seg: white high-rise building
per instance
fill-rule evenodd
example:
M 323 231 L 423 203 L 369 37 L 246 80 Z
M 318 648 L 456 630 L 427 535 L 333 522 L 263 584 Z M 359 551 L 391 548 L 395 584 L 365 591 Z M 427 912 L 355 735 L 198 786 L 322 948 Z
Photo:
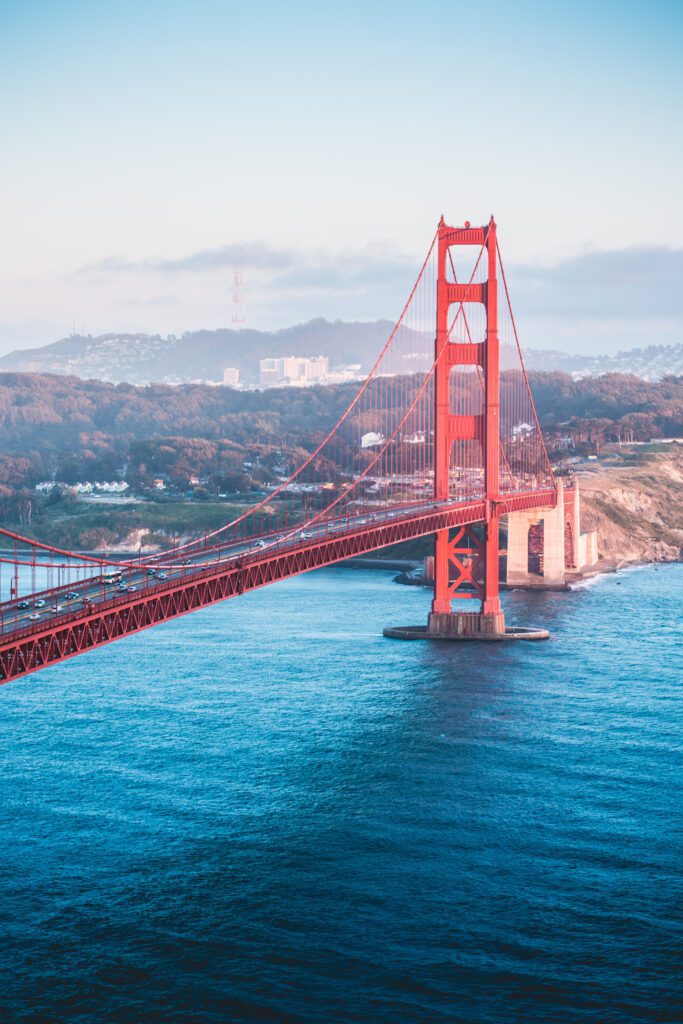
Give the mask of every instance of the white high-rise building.
M 260 360 L 260 382 L 262 386 L 303 386 L 322 381 L 329 373 L 329 359 L 323 355 L 314 357 L 298 357 L 294 356 L 280 357 L 268 357 Z

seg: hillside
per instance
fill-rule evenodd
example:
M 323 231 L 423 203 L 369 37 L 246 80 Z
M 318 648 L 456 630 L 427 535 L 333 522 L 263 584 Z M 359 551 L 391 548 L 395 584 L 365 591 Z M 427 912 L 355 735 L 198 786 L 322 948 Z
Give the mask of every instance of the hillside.
M 582 523 L 585 529 L 597 529 L 601 558 L 615 563 L 676 561 L 683 557 L 683 445 L 672 445 L 667 451 L 656 450 L 665 446 L 653 446 L 649 449 L 628 449 L 610 454 L 595 467 L 583 467 L 579 475 L 582 501 Z
M 0 523 L 33 529 L 37 537 L 84 547 L 128 542 L 129 535 L 141 530 L 199 533 L 221 521 L 223 502 L 248 504 L 270 484 L 298 466 L 347 408 L 358 385 L 243 392 L 200 385 L 138 387 L 62 376 L 0 373 Z M 575 380 L 565 374 L 530 374 L 530 382 L 548 446 L 558 464 L 571 468 L 584 455 L 604 450 L 628 428 L 639 442 L 659 436 L 683 436 L 683 376 L 656 383 L 619 375 Z M 104 504 L 79 500 L 67 490 L 76 483 L 125 480 L 136 503 Z M 658 521 L 645 506 L 638 511 L 641 535 L 636 536 L 633 522 L 609 535 L 606 557 L 620 550 L 623 558 L 652 536 Z M 620 527 L 619 495 L 589 484 L 591 511 Z M 612 461 L 634 484 L 618 480 L 616 489 L 657 487 L 657 468 L 645 467 L 642 481 L 631 472 L 632 466 L 615 455 Z M 675 490 L 662 492 L 674 518 L 680 514 L 681 494 Z M 35 486 L 43 481 L 58 482 L 53 494 L 38 494 Z M 670 555 L 676 546 L 676 536 L 666 533 L 659 538 Z M 659 516 L 667 530 L 676 526 L 662 512 Z M 378 425 L 384 411 L 377 405 Z
M 297 452 L 311 449 L 341 416 L 358 388 L 352 383 L 337 386 L 243 392 L 200 385 L 169 386 L 157 384 L 144 387 L 38 374 L 0 374 L 0 487 L 10 491 L 33 487 L 41 480 L 57 480 L 69 483 L 86 480 L 110 480 L 124 475 L 134 483 L 163 472 L 179 487 L 193 475 L 208 478 L 235 474 L 258 448 L 286 452 L 285 461 L 297 460 Z M 568 438 L 581 454 L 589 453 L 628 430 L 636 441 L 648 441 L 653 437 L 683 435 L 683 376 L 655 383 L 618 375 L 575 380 L 563 374 L 530 374 L 530 381 L 540 420 L 550 447 Z M 381 426 L 382 409 L 378 408 L 376 426 Z
M 683 344 L 666 346 L 654 345 L 620 352 L 615 355 L 601 355 L 589 356 L 552 350 L 525 350 L 524 357 L 527 370 L 545 372 L 560 371 L 577 378 L 616 373 L 636 376 L 649 381 L 656 381 L 666 376 L 683 374 Z
M 268 356 L 328 356 L 331 365 L 360 364 L 363 371 L 369 370 L 394 326 L 386 319 L 365 323 L 358 322 L 328 321 L 320 318 L 279 331 L 236 330 L 226 329 L 193 331 L 180 336 L 110 333 L 94 337 L 75 335 L 42 347 L 15 351 L 0 358 L 0 371 L 52 373 L 115 383 L 147 384 L 151 382 L 184 383 L 195 381 L 222 381 L 223 368 L 237 366 L 246 385 L 257 383 L 259 359 Z M 588 356 L 552 350 L 526 350 L 525 355 L 527 370 L 539 372 L 564 372 L 576 378 L 614 373 L 633 374 L 646 380 L 657 380 L 669 375 L 683 375 L 683 344 L 627 350 L 612 356 L 602 355 Z
M 117 383 L 145 384 L 151 382 L 181 383 L 196 380 L 222 381 L 223 369 L 229 366 L 237 367 L 246 383 L 257 382 L 260 357 L 293 355 L 304 356 L 328 355 L 331 365 L 360 364 L 363 370 L 369 370 L 392 330 L 392 325 L 387 321 L 347 323 L 317 319 L 290 328 L 274 332 L 223 329 L 189 332 L 178 338 L 172 335 L 166 338 L 141 334 L 107 334 L 95 337 L 72 336 L 40 348 L 16 351 L 0 358 L 0 370 L 62 374 Z

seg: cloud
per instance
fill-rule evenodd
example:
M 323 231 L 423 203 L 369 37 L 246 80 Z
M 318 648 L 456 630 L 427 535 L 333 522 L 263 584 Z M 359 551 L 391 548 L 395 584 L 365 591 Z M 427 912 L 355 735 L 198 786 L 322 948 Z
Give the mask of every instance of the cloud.
M 508 280 L 513 308 L 529 316 L 555 316 L 575 319 L 612 320 L 683 317 L 683 250 L 660 247 L 635 246 L 624 250 L 594 250 L 548 267 L 510 266 Z
M 355 293 L 379 289 L 397 289 L 413 279 L 419 268 L 414 258 L 384 249 L 380 250 L 374 246 L 367 250 L 333 256 L 319 252 L 314 258 L 303 261 L 275 275 L 273 283 L 276 288 L 307 293 Z
M 104 284 L 131 275 L 157 277 L 184 274 L 198 282 L 204 276 L 238 266 L 246 270 L 252 292 L 257 291 L 263 303 L 285 302 L 288 295 L 304 303 L 309 298 L 308 315 L 319 315 L 324 297 L 339 298 L 341 315 L 350 315 L 360 296 L 373 294 L 385 311 L 399 307 L 417 272 L 421 260 L 398 250 L 392 242 L 377 242 L 360 249 L 335 252 L 320 250 L 306 252 L 252 240 L 204 250 L 173 259 L 132 260 L 113 257 L 94 262 L 78 271 L 78 276 L 89 275 Z M 626 323 L 630 320 L 676 322 L 683 319 L 683 250 L 660 247 L 635 246 L 624 250 L 592 250 L 550 266 L 511 264 L 507 271 L 513 310 L 523 318 L 569 323 Z
M 345 292 L 378 286 L 389 287 L 408 272 L 415 273 L 416 260 L 395 250 L 390 243 L 375 243 L 359 250 L 332 253 L 322 250 L 304 253 L 294 249 L 276 248 L 260 242 L 230 244 L 219 248 L 198 251 L 181 258 L 136 260 L 114 257 L 108 257 L 82 267 L 76 273 L 76 277 L 93 276 L 101 280 L 128 274 L 203 274 L 239 267 L 260 272 L 268 272 L 269 286 L 283 290 Z
M 225 245 L 218 248 L 201 250 L 179 258 L 135 260 L 117 257 L 105 258 L 82 267 L 77 273 L 81 275 L 90 274 L 118 274 L 127 272 L 176 273 L 204 273 L 239 266 L 261 269 L 281 270 L 293 267 L 301 257 L 295 250 L 274 248 L 265 243 L 255 241 Z

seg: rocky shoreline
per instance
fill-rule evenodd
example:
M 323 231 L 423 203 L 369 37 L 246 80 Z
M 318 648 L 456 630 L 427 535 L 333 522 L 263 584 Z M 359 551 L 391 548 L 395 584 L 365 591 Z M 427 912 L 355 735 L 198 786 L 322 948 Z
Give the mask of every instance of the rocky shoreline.
M 668 452 L 651 453 L 630 449 L 624 454 L 619 452 L 579 474 L 582 503 L 582 522 L 586 529 L 597 529 L 601 561 L 622 565 L 634 565 L 680 561 L 683 556 L 683 447 L 676 445 Z

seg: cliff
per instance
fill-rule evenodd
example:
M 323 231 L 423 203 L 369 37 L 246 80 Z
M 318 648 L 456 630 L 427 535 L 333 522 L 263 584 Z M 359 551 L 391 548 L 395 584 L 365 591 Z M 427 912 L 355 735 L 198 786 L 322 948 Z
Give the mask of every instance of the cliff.
M 653 445 L 646 448 L 633 447 L 622 450 L 616 449 L 603 455 L 599 463 L 586 465 L 576 474 L 580 482 L 582 502 L 581 513 L 583 530 L 597 529 L 600 558 L 609 562 L 660 562 L 681 560 L 683 550 L 683 445 Z

